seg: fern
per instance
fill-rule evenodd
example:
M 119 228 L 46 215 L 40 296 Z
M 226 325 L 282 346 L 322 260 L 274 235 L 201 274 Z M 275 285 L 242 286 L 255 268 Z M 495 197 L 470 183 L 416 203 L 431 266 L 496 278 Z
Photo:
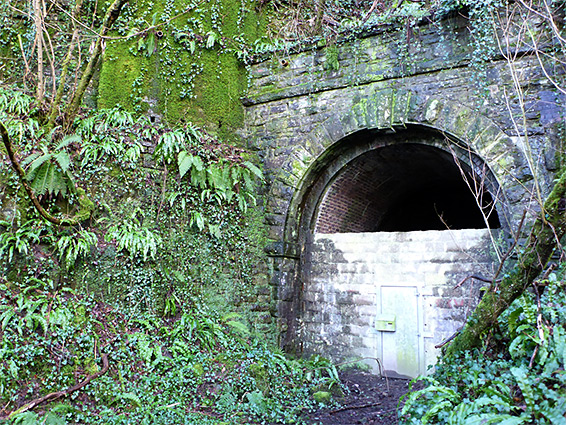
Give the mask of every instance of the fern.
M 154 152 L 154 158 L 159 161 L 162 161 L 169 164 L 176 160 L 179 154 L 182 150 L 186 150 L 188 141 L 190 134 L 180 129 L 169 131 L 162 134 L 158 141 L 157 145 Z
M 128 251 L 131 257 L 141 256 L 145 262 L 150 258 L 155 259 L 158 248 L 162 243 L 161 237 L 147 228 L 140 224 L 136 217 L 133 216 L 120 223 L 110 226 L 107 231 L 105 238 L 107 242 L 115 241 L 118 250 Z
M 70 144 L 81 140 L 78 135 L 71 135 L 63 138 L 61 142 L 56 146 L 53 152 L 49 152 L 46 146 L 43 146 L 40 153 L 32 154 L 23 161 L 22 165 L 27 168 L 27 179 L 35 192 L 39 195 L 43 195 L 48 194 L 54 196 L 61 195 L 66 197 L 68 189 L 75 194 L 76 188 L 74 178 L 70 171 L 71 163 L 70 155 L 65 150 Z
M 89 254 L 93 246 L 96 246 L 98 241 L 96 234 L 83 230 L 76 234 L 61 236 L 56 245 L 56 248 L 59 253 L 59 259 L 64 265 L 67 270 L 69 270 L 73 268 L 78 258 L 83 257 Z
M 13 259 L 15 254 L 27 255 L 30 251 L 32 245 L 40 242 L 40 236 L 44 230 L 44 226 L 39 226 L 37 220 L 29 220 L 19 228 L 12 231 L 8 231 L 0 233 L 0 259 L 6 260 L 10 263 Z

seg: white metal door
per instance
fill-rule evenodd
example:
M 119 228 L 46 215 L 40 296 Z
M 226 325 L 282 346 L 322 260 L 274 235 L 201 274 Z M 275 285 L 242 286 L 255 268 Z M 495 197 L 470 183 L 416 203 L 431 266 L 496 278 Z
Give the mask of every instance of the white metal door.
M 418 293 L 417 287 L 406 286 L 381 286 L 381 317 L 394 318 L 394 330 L 389 329 L 380 331 L 381 335 L 381 352 L 379 356 L 382 360 L 384 370 L 408 377 L 417 377 L 420 372 L 420 344 Z

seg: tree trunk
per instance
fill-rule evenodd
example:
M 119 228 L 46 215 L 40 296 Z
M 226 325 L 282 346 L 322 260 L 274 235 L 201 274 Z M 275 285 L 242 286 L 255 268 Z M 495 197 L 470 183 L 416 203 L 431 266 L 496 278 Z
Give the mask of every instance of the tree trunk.
M 110 6 L 106 12 L 99 36 L 95 44 L 93 52 L 85 70 L 78 84 L 77 89 L 66 110 L 66 119 L 67 123 L 71 123 L 78 111 L 82 102 L 83 97 L 93 76 L 99 61 L 103 48 L 103 39 L 107 34 L 119 16 L 122 8 L 128 0 L 115 0 Z
M 72 58 L 77 39 L 79 34 L 79 30 L 74 20 L 79 18 L 80 11 L 82 6 L 82 0 L 77 0 L 75 7 L 71 16 L 72 20 L 73 30 L 69 47 L 66 55 L 62 63 L 62 69 L 59 84 L 57 88 L 56 94 L 50 109 L 47 128 L 51 129 L 54 127 L 63 95 L 70 62 Z M 55 79 L 55 74 L 53 74 L 53 78 Z
M 44 96 L 44 89 L 45 91 L 44 82 L 43 57 L 43 11 L 41 3 L 41 0 L 34 0 L 33 3 L 35 33 L 35 43 L 37 51 L 37 76 L 38 78 L 36 90 L 36 100 L 39 105 L 43 104 Z
M 493 283 L 491 287 L 483 297 L 462 331 L 445 350 L 444 356 L 450 356 L 462 351 L 469 350 L 480 345 L 482 335 L 497 324 L 498 317 L 530 286 L 545 267 L 553 252 L 559 245 L 566 232 L 566 170 L 563 169 L 559 175 L 554 186 L 533 226 L 527 243 L 519 257 L 518 262 L 513 271 L 499 283 Z

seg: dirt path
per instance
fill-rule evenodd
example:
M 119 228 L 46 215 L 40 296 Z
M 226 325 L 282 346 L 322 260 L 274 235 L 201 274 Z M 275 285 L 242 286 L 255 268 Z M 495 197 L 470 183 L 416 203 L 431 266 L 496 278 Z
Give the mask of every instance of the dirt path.
M 397 379 L 388 379 L 358 371 L 341 372 L 341 380 L 348 389 L 344 397 L 339 400 L 341 407 L 337 408 L 327 408 L 311 413 L 309 419 L 311 425 L 398 425 L 397 410 L 399 398 L 408 391 L 409 380 Z

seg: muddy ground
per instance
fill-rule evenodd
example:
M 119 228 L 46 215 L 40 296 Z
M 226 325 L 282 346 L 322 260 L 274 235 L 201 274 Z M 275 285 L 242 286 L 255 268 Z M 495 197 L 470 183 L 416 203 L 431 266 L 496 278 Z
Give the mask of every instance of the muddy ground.
M 309 414 L 308 419 L 311 425 L 398 425 L 397 409 L 400 397 L 408 392 L 410 380 L 385 378 L 359 371 L 348 371 L 340 374 L 341 379 L 346 388 L 344 397 L 337 399 L 341 406 L 329 408 L 325 408 Z

